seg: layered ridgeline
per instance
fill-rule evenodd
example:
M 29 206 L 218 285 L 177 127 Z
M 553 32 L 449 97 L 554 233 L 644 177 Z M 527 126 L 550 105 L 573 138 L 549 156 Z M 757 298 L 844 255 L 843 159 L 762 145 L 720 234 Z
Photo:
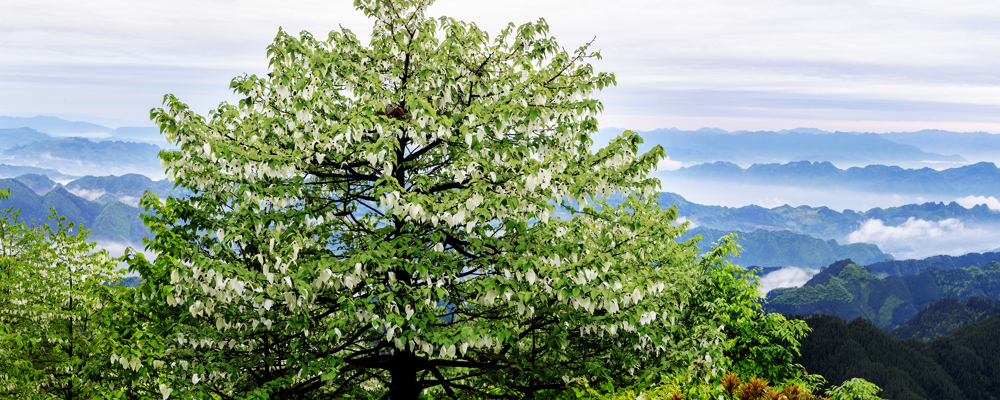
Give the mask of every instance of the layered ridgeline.
M 72 121 L 50 116 L 20 117 L 0 116 L 0 131 L 7 129 L 27 128 L 50 135 L 59 136 L 80 136 L 100 139 L 121 140 L 125 141 L 153 143 L 165 148 L 166 141 L 160 133 L 158 127 L 126 127 L 112 128 L 92 123 L 79 121 Z
M 719 129 L 704 128 L 696 131 L 684 131 L 672 128 L 640 132 L 645 142 L 644 148 L 661 145 L 669 159 L 687 164 L 720 161 L 729 161 L 744 165 L 804 160 L 831 161 L 839 164 L 862 165 L 877 163 L 889 163 L 897 165 L 921 165 L 927 162 L 961 163 L 967 161 L 960 154 L 940 154 L 935 150 L 922 150 L 916 146 L 897 142 L 879 134 L 865 133 L 828 132 L 806 128 L 778 131 L 745 131 L 729 132 Z M 620 133 L 621 129 L 609 128 L 601 131 L 607 138 Z
M 786 205 L 770 208 L 753 205 L 734 207 L 703 205 L 688 201 L 683 197 L 674 193 L 664 192 L 660 194 L 661 207 L 677 206 L 681 217 L 698 225 L 714 229 L 728 231 L 750 231 L 759 229 L 772 230 L 786 230 L 823 239 L 843 239 L 860 228 L 868 220 L 879 220 L 887 226 L 895 226 L 903 224 L 911 219 L 927 221 L 941 221 L 953 219 L 972 224 L 985 224 L 1000 223 L 1000 212 L 990 210 L 987 206 L 982 204 L 967 208 L 957 203 L 930 202 L 885 208 L 873 208 L 866 211 L 855 211 L 849 209 L 839 212 L 826 207 L 816 207 L 804 206 L 793 207 Z
M 802 341 L 801 356 L 796 359 L 808 372 L 822 375 L 832 384 L 839 384 L 850 378 L 859 377 L 874 383 L 884 390 L 878 396 L 892 400 L 955 400 L 966 399 L 987 400 L 1000 398 L 1000 335 L 1000 315 L 994 315 L 930 341 L 903 340 L 883 331 L 866 319 L 855 319 L 848 323 L 838 316 L 817 315 L 804 319 L 813 330 Z
M 0 202 L 0 208 L 14 207 L 21 210 L 21 218 L 49 224 L 54 222 L 46 218 L 50 213 L 50 208 L 54 208 L 59 215 L 92 231 L 89 240 L 135 244 L 141 243 L 141 239 L 150 233 L 139 218 L 142 211 L 136 205 L 143 192 L 147 190 L 162 197 L 186 195 L 181 191 L 173 189 L 173 184 L 165 180 L 155 181 L 139 174 L 130 174 L 121 176 L 83 177 L 63 185 L 55 182 L 43 175 L 27 174 L 13 179 L 9 178 L 0 179 L 0 189 L 10 189 L 9 200 Z
M 911 275 L 875 275 L 867 268 L 847 260 L 835 263 L 824 269 L 799 288 L 778 288 L 767 294 L 766 310 L 791 315 L 810 315 L 817 313 L 834 315 L 849 320 L 860 317 L 870 320 L 879 327 L 888 331 L 905 324 L 922 309 L 943 298 L 949 297 L 964 300 L 975 296 L 991 300 L 1000 298 L 1000 253 L 987 253 L 984 258 L 993 258 L 988 264 L 981 266 L 972 265 L 960 268 L 943 269 L 939 268 L 928 268 Z
M 839 260 L 850 259 L 866 264 L 892 259 L 892 256 L 881 251 L 876 245 L 864 243 L 856 243 L 841 245 L 834 239 L 824 240 L 786 230 L 767 230 L 760 229 L 748 232 L 735 232 L 739 235 L 736 241 L 742 248 L 739 254 L 731 260 L 739 265 L 747 267 L 765 267 L 767 273 L 774 267 L 793 266 L 803 268 L 816 268 L 826 266 Z M 733 232 L 700 227 L 687 230 L 680 240 L 686 240 L 699 235 L 702 239 L 698 247 L 702 255 L 710 249 L 709 244 Z
M 112 133 L 119 131 L 103 128 L 112 132 L 80 133 L 91 135 L 107 135 L 103 137 L 75 137 L 55 136 L 27 127 L 0 129 L 0 163 L 23 168 L 36 168 L 37 170 L 6 171 L 0 167 L 0 176 L 11 177 L 26 173 L 43 173 L 54 179 L 65 179 L 60 175 L 113 174 L 138 173 L 156 177 L 164 175 L 157 156 L 161 148 L 161 143 L 140 140 L 136 137 L 148 136 L 150 128 L 119 128 L 123 132 L 112 137 Z M 56 175 L 43 170 L 57 170 Z
M 911 167 L 934 167 L 944 165 L 960 165 L 967 162 L 987 161 L 1000 162 L 1000 136 L 983 132 L 965 133 L 936 130 L 924 130 L 916 132 L 898 132 L 882 134 L 851 132 L 831 132 L 808 128 L 777 131 L 743 131 L 729 132 L 716 128 L 705 128 L 695 131 L 685 131 L 671 128 L 640 132 L 645 142 L 643 148 L 661 145 L 670 159 L 687 165 L 727 161 L 742 165 L 777 163 L 806 160 L 813 161 L 829 161 L 842 166 L 859 166 L 873 164 L 897 165 Z M 594 141 L 600 145 L 621 133 L 623 129 L 605 128 Z
M 675 171 L 661 171 L 664 177 L 753 184 L 849 190 L 876 193 L 922 195 L 941 195 L 958 197 L 973 196 L 989 196 L 1000 197 L 1000 170 L 990 161 L 941 170 L 928 168 L 906 169 L 898 166 L 872 165 L 842 169 L 827 161 L 797 161 L 785 163 L 754 164 L 745 169 L 732 162 L 719 161 L 681 168 Z

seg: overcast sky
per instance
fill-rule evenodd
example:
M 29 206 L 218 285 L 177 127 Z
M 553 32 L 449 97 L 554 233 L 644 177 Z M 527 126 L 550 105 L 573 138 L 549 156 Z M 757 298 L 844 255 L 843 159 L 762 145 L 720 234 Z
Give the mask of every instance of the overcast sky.
M 617 74 L 618 86 L 598 94 L 606 106 L 601 125 L 643 130 L 661 127 L 774 130 L 804 126 L 829 130 L 898 131 L 929 128 L 1000 133 L 1000 2 L 957 0 L 843 1 L 595 0 L 438 0 L 428 12 L 473 22 L 493 33 L 508 22 L 525 23 L 544 16 L 561 44 L 571 49 L 594 38 L 605 59 L 594 66 Z M 113 126 L 148 124 L 149 109 L 160 105 L 164 93 L 173 93 L 203 114 L 224 100 L 235 100 L 227 88 L 231 78 L 244 73 L 266 74 L 266 49 L 280 26 L 291 32 L 307 30 L 320 37 L 342 25 L 365 37 L 372 24 L 346 0 L 286 0 L 282 2 L 230 0 L 112 1 L 75 1 L 0 0 L 0 115 L 56 115 Z

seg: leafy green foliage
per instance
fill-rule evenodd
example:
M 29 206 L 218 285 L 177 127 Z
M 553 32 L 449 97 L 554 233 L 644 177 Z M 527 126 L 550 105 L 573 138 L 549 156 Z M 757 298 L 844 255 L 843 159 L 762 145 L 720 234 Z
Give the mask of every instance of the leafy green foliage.
M 97 321 L 97 315 L 102 307 L 101 296 L 111 290 L 105 283 L 119 279 L 115 261 L 104 250 L 93 252 L 94 244 L 85 242 L 87 231 L 73 233 L 75 225 L 53 214 L 54 226 L 46 225 L 30 227 L 20 219 L 19 211 L 8 208 L 0 213 L 0 344 L 0 396 L 7 398 L 87 398 L 96 396 L 104 390 L 102 376 L 93 367 L 98 364 L 93 360 L 105 358 L 100 351 L 102 332 Z M 6 197 L 8 192 L 2 192 L 0 197 Z

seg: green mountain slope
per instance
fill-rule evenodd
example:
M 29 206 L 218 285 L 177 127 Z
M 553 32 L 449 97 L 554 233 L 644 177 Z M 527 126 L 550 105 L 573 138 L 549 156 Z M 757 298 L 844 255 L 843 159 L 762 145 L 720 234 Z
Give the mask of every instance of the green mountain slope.
M 103 204 L 87 200 L 72 193 L 60 186 L 41 196 L 23 183 L 15 179 L 0 179 L 0 188 L 10 188 L 9 200 L 0 202 L 0 208 L 14 207 L 20 209 L 22 219 L 42 224 L 53 224 L 54 222 L 46 218 L 50 213 L 50 207 L 55 209 L 59 214 L 91 231 L 90 240 L 111 241 L 135 244 L 141 243 L 142 238 L 148 236 L 149 232 L 139 219 L 141 209 L 117 202 Z
M 928 342 L 899 339 L 879 329 L 868 320 L 858 319 L 848 322 L 838 316 L 818 315 L 804 319 L 813 330 L 802 342 L 801 356 L 796 359 L 808 372 L 823 375 L 831 385 L 838 385 L 850 378 L 859 377 L 874 383 L 884 390 L 878 396 L 892 400 L 926 400 L 959 399 L 989 400 L 1000 398 L 1000 333 L 1000 315 L 994 315 L 984 320 Z
M 767 295 L 766 309 L 784 314 L 796 315 L 829 314 L 850 320 L 859 317 L 871 320 L 874 324 L 887 331 L 904 324 L 926 306 L 945 297 L 953 297 L 962 300 L 975 296 L 991 299 L 1000 299 L 1000 263 L 994 261 L 983 268 L 973 266 L 954 269 L 926 269 L 913 275 L 877 277 L 866 268 L 847 259 L 833 264 L 816 275 L 800 288 L 775 289 Z
M 834 240 L 823 240 L 785 230 L 774 231 L 770 230 L 756 230 L 748 232 L 737 232 L 740 238 L 736 240 L 742 247 L 742 252 L 732 260 L 742 266 L 774 267 L 783 266 L 792 266 L 806 268 L 814 268 L 828 265 L 838 260 L 851 259 L 866 264 L 892 259 L 891 255 L 882 252 L 876 245 L 860 243 L 841 245 Z M 730 233 L 726 231 L 698 227 L 689 230 L 679 239 L 684 240 L 698 236 L 702 237 L 699 247 L 702 254 L 706 253 L 709 244 Z

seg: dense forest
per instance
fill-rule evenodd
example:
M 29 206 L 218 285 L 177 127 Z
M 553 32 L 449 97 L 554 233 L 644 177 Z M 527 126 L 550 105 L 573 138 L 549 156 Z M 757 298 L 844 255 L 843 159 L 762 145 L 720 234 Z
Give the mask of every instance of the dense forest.
M 858 318 L 848 322 L 838 316 L 816 315 L 804 319 L 813 331 L 802 341 L 801 354 L 796 360 L 810 372 L 822 375 L 833 385 L 854 377 L 861 377 L 883 388 L 882 397 L 895 400 L 947 400 L 951 399 L 988 400 L 1000 398 L 1000 333 L 1000 315 L 995 315 L 946 335 L 927 341 L 898 338 L 882 330 L 867 319 Z

